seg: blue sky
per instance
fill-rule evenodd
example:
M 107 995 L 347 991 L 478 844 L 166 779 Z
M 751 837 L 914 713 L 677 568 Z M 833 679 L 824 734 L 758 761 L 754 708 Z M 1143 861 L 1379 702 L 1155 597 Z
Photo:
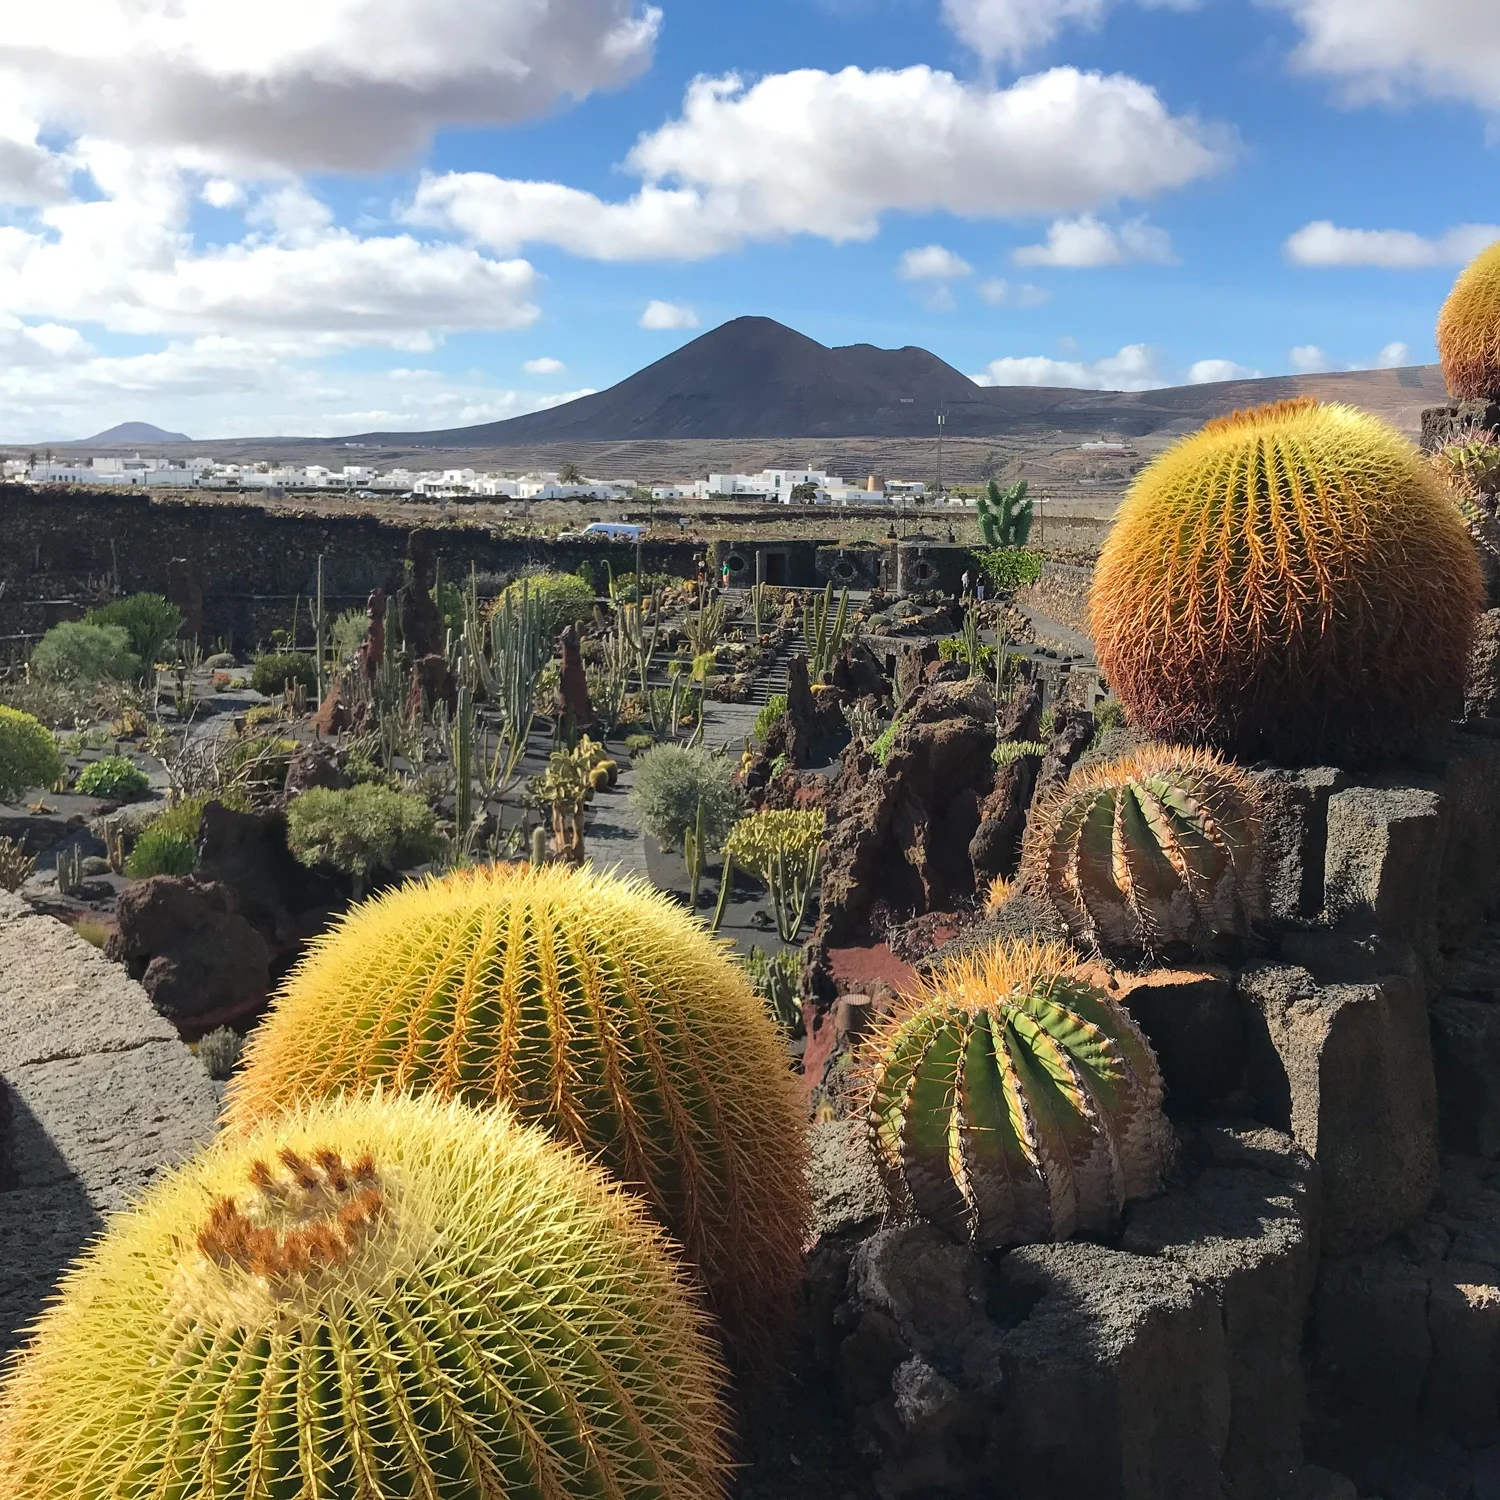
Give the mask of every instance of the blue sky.
M 827 343 L 919 344 L 988 382 L 1137 387 L 1257 373 L 1431 361 L 1435 312 L 1461 261 L 1500 232 L 1500 7 L 1483 0 L 795 0 L 662 0 L 181 0 L 76 0 L 66 16 L 15 2 L 0 48 L 0 442 L 78 436 L 125 419 L 145 419 L 201 437 L 439 427 L 501 418 L 611 383 L 715 324 L 747 312 L 775 317 Z

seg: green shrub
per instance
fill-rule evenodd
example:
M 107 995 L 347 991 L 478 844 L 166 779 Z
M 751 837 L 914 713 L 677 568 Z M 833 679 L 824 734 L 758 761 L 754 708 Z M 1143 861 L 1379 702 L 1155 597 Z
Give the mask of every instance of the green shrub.
M 49 788 L 63 775 L 62 758 L 53 734 L 36 717 L 11 708 L 0 706 L 0 802 L 11 802 L 23 792 L 34 787 Z
M 0 704 L 34 717 L 50 729 L 73 729 L 88 713 L 86 695 L 70 685 L 42 681 L 34 676 L 0 684 Z
M 595 597 L 593 590 L 574 574 L 543 573 L 529 576 L 512 583 L 501 597 L 519 600 L 524 586 L 528 597 L 539 601 L 542 627 L 547 636 L 554 636 L 566 626 L 589 618 L 592 613 Z
M 230 1027 L 219 1027 L 203 1036 L 197 1046 L 198 1059 L 210 1078 L 216 1081 L 227 1081 L 240 1061 L 244 1050 L 244 1038 Z
M 181 876 L 189 874 L 197 867 L 198 857 L 195 839 L 181 833 L 150 826 L 140 836 L 125 862 L 124 873 L 132 878 L 141 879 L 162 875 Z
M 389 787 L 395 786 L 395 780 L 389 772 L 363 750 L 353 749 L 347 755 L 344 766 L 344 771 L 351 783 L 356 785 L 367 784 Z
M 768 696 L 766 703 L 757 714 L 754 726 L 754 735 L 762 746 L 766 744 L 771 733 L 786 713 L 788 700 L 786 694 L 773 694 Z
M 123 627 L 91 625 L 80 622 L 66 622 L 55 626 L 46 633 L 33 652 L 30 669 L 43 682 L 86 684 L 103 680 L 124 681 L 139 677 L 142 663 L 129 649 L 129 637 Z
M 700 801 L 703 807 L 706 847 L 718 848 L 738 815 L 739 801 L 729 761 L 702 748 L 662 744 L 645 753 L 636 764 L 634 783 L 630 795 L 644 828 L 665 848 L 680 847 L 685 831 L 696 824 Z
M 288 842 L 297 858 L 308 866 L 327 865 L 362 881 L 381 871 L 394 871 L 433 858 L 442 846 L 434 813 L 421 798 L 372 784 L 361 784 L 343 791 L 316 787 L 301 794 L 287 807 Z
M 125 629 L 130 649 L 145 669 L 150 669 L 160 658 L 166 643 L 176 640 L 185 622 L 180 610 L 158 594 L 139 593 L 89 611 L 85 618 L 85 624 Z
M 625 749 L 631 753 L 633 757 L 638 756 L 650 751 L 657 743 L 652 735 L 643 733 L 628 735 L 623 742 Z
M 271 652 L 258 657 L 253 667 L 250 681 L 254 690 L 268 697 L 281 697 L 288 683 L 301 684 L 309 695 L 314 694 L 317 688 L 316 667 L 313 656 L 297 652 Z
M 975 563 L 982 570 L 991 589 L 997 593 L 1010 592 L 1036 583 L 1041 575 L 1044 556 L 1040 551 L 1018 547 L 977 549 L 971 554 Z
M 234 654 L 228 651 L 220 651 L 212 654 L 205 658 L 202 664 L 207 670 L 226 670 L 234 668 L 237 664 Z
M 352 608 L 335 617 L 331 629 L 331 640 L 335 660 L 340 663 L 351 661 L 367 639 L 369 621 L 365 609 Z
M 294 739 L 270 735 L 244 739 L 235 745 L 228 758 L 228 767 L 250 796 L 274 796 L 282 791 L 291 761 L 301 747 Z
M 1096 727 L 1096 735 L 1101 735 L 1108 731 L 1125 727 L 1127 722 L 1124 706 L 1118 698 L 1108 697 L 1099 701 L 1094 708 L 1094 715 Z
M 122 801 L 138 799 L 149 791 L 149 780 L 146 774 L 128 758 L 112 754 L 86 766 L 77 779 L 76 790 L 84 795 Z
M 901 722 L 899 717 L 892 721 L 870 747 L 871 753 L 877 764 L 883 767 L 886 763 L 893 746 L 894 738 Z

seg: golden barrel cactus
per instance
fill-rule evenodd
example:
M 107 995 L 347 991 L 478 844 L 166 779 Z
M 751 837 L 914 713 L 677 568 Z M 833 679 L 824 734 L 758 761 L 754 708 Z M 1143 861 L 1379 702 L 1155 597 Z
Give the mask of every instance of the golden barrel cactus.
M 1153 952 L 1179 943 L 1208 953 L 1224 938 L 1244 938 L 1266 910 L 1259 846 L 1260 794 L 1254 782 L 1240 769 L 1211 751 L 1148 745 L 1128 755 L 1078 773 L 1044 800 L 1029 818 L 1022 866 L 1024 883 L 1060 914 L 1074 937 L 1106 950 Z
M 1457 716 L 1482 586 L 1479 567 L 1460 515 L 1414 447 L 1386 424 L 1351 407 L 1297 400 L 1219 418 L 1168 450 L 1138 477 L 1122 505 L 1096 567 L 1088 610 L 1100 666 L 1134 725 L 1152 737 L 1298 763 L 1326 757 L 1361 760 L 1408 748 L 1445 717 Z
M 1437 345 L 1448 389 L 1455 398 L 1470 400 L 1500 399 L 1500 240 L 1485 249 L 1461 272 L 1440 313 L 1436 331 Z
M 1074 973 L 1079 957 L 1067 945 L 1011 941 L 936 968 L 896 1012 L 871 1044 L 870 1128 L 875 1154 L 892 1203 L 901 1212 L 916 1213 L 981 1249 L 1110 1233 L 1127 1201 L 1157 1192 L 1171 1150 L 1171 1132 L 1161 1112 L 1162 1082 L 1153 1050 L 1125 1011 Z
M 396 1496 L 488 1500 L 528 1496 L 701 1500 L 723 1493 L 727 1469 L 721 1369 L 705 1319 L 660 1230 L 631 1196 L 578 1156 L 502 1113 L 405 1097 L 320 1103 L 216 1144 L 121 1215 L 71 1270 L 0 1391 L 0 1491 L 10 1500 L 264 1500 Z
M 479 867 L 403 886 L 355 908 L 314 946 L 283 986 L 269 1017 L 250 1039 L 244 1067 L 230 1089 L 227 1120 L 237 1127 L 310 1099 L 385 1085 L 480 1104 L 504 1103 L 583 1151 L 642 1194 L 694 1263 L 730 1339 L 749 1348 L 787 1311 L 798 1276 L 809 1209 L 803 1120 L 783 1041 L 739 966 L 679 905 L 641 881 L 552 865 Z

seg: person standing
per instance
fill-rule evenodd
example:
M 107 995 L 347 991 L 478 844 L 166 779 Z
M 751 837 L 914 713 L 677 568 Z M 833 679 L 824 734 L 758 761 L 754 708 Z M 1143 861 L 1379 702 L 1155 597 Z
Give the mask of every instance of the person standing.
M 961 600 L 968 600 L 971 590 L 971 577 L 969 572 L 966 568 L 961 575 L 961 592 L 960 596 Z

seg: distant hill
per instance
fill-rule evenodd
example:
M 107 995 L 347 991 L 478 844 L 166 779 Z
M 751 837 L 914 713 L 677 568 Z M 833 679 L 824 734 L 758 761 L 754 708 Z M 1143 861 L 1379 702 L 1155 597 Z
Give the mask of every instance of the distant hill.
M 79 442 L 93 445 L 114 446 L 133 444 L 151 444 L 189 442 L 194 441 L 185 434 L 166 431 L 149 423 L 141 422 L 125 422 Z
M 928 351 L 913 346 L 889 351 L 865 344 L 830 348 L 767 317 L 742 317 L 723 324 L 606 390 L 542 411 L 499 422 L 434 432 L 381 432 L 353 435 L 363 443 L 442 447 L 502 447 L 558 443 L 814 437 L 931 438 L 938 410 L 944 411 L 949 436 L 1109 434 L 1125 437 L 1189 430 L 1208 417 L 1241 406 L 1303 394 L 1355 402 L 1414 432 L 1421 407 L 1445 399 L 1438 367 L 1260 379 L 1128 393 L 1036 387 L 982 387 Z

